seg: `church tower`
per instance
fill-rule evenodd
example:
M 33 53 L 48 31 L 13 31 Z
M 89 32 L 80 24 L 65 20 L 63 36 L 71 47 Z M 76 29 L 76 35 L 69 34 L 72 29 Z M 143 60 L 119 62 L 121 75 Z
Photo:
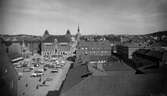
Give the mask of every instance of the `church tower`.
M 43 35 L 43 39 L 45 39 L 51 35 L 49 34 L 48 30 L 45 30 L 44 34 Z
M 79 23 L 78 26 L 77 32 L 80 33 Z
M 65 35 L 68 40 L 71 41 L 71 36 L 72 38 L 71 33 L 69 29 L 67 30 Z
M 79 24 L 78 25 L 76 37 L 76 40 L 79 41 L 81 36 Z

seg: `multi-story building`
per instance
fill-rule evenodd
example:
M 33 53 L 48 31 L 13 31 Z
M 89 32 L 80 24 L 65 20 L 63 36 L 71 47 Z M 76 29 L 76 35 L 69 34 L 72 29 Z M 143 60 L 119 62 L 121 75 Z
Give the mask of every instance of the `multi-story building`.
M 155 50 L 151 49 L 153 50 L 149 49 L 140 49 L 136 51 L 135 51 L 132 56 L 134 57 L 132 58 L 137 67 L 140 67 L 145 66 L 143 67 L 148 66 L 152 65 L 150 66 L 156 66 L 154 67 L 159 68 L 161 66 L 166 65 L 167 61 L 166 56 L 167 58 L 167 51 L 163 50 Z
M 69 55 L 71 52 L 71 37 L 69 36 L 69 32 L 68 30 L 66 35 L 58 35 L 54 36 L 52 35 L 48 37 L 44 40 L 42 42 L 42 56 L 45 57 L 51 58 L 52 57 L 63 57 Z
M 0 62 L 1 62 L 0 67 L 0 91 L 1 89 L 0 95 L 3 96 L 17 96 L 17 82 L 18 78 L 17 80 L 18 76 L 17 73 L 14 67 L 11 63 L 11 61 L 8 56 L 6 52 L 6 49 L 2 39 L 0 39 L 0 59 L 1 57 Z
M 58 44 L 57 50 L 57 54 L 61 56 L 68 56 L 73 53 L 70 52 L 72 52 L 71 50 L 71 46 L 68 44 Z
M 10 38 L 9 38 L 5 40 L 7 45 L 7 50 L 10 57 L 10 58 L 14 59 L 12 58 L 22 57 L 20 56 L 25 57 L 30 57 L 28 56 L 32 55 L 36 53 L 39 53 L 40 49 L 40 45 L 41 41 L 39 37 L 35 37 L 29 36 L 31 37 L 25 36 L 24 37 L 18 36 L 19 37 L 15 36 Z
M 132 54 L 137 50 L 141 48 L 139 47 L 127 46 L 118 44 L 118 45 L 113 46 L 113 51 L 112 49 L 113 53 L 117 54 L 120 58 L 125 59 L 132 59 Z M 143 48 L 146 49 L 150 49 L 148 48 Z
M 82 35 L 80 39 L 83 41 L 105 41 L 106 40 L 105 36 L 99 35 L 83 35 L 83 37 Z
M 110 42 L 106 40 L 104 41 L 97 41 L 99 42 L 95 41 L 87 41 L 89 42 L 84 41 L 80 41 L 77 47 L 76 54 L 77 58 L 80 58 L 85 61 L 93 61 L 98 62 L 103 61 L 101 62 L 105 61 L 104 62 L 108 59 L 107 58 L 111 56 L 111 47 L 112 49 Z

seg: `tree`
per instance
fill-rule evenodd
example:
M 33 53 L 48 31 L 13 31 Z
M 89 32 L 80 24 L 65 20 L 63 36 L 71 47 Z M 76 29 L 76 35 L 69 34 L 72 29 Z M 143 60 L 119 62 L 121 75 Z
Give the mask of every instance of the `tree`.
M 39 45 L 38 44 L 38 49 L 37 53 L 41 55 L 42 47 L 41 41 Z
M 68 57 L 67 60 L 74 62 L 75 62 L 76 58 L 76 56 L 70 56 L 72 57 Z

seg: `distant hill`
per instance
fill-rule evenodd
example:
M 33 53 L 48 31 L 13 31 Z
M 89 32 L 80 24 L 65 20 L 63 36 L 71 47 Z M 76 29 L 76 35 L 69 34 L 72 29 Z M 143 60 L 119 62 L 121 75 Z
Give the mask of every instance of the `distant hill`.
M 149 35 L 154 36 L 159 36 L 166 35 L 167 37 L 167 31 L 160 31 L 152 33 L 148 34 L 145 35 L 147 35 L 151 36 Z
M 21 41 L 25 40 L 23 41 L 38 41 L 42 39 L 42 37 L 41 36 L 31 35 L 21 34 L 15 35 L 1 34 L 0 33 L 0 37 L 4 39 L 6 41 L 11 41 L 16 40 Z
M 34 35 L 22 34 L 13 35 L 5 34 L 0 34 L 0 36 L 4 36 L 13 37 L 17 37 L 15 36 L 20 37 L 40 37 L 42 36 Z
M 148 34 L 145 36 L 150 36 L 157 37 L 158 38 L 154 44 L 154 46 L 167 46 L 167 31 L 158 31 L 160 32 L 156 32 Z

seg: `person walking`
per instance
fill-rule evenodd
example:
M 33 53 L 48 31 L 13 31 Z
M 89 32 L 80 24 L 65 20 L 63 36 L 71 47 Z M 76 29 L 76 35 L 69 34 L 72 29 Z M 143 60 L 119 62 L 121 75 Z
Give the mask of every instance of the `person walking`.
M 37 84 L 36 89 L 39 89 L 39 85 L 38 86 Z
M 28 83 L 27 82 L 25 86 L 28 87 Z
M 46 83 L 45 79 L 42 83 L 44 86 Z
M 39 82 L 43 81 L 42 80 L 42 78 L 40 76 Z

